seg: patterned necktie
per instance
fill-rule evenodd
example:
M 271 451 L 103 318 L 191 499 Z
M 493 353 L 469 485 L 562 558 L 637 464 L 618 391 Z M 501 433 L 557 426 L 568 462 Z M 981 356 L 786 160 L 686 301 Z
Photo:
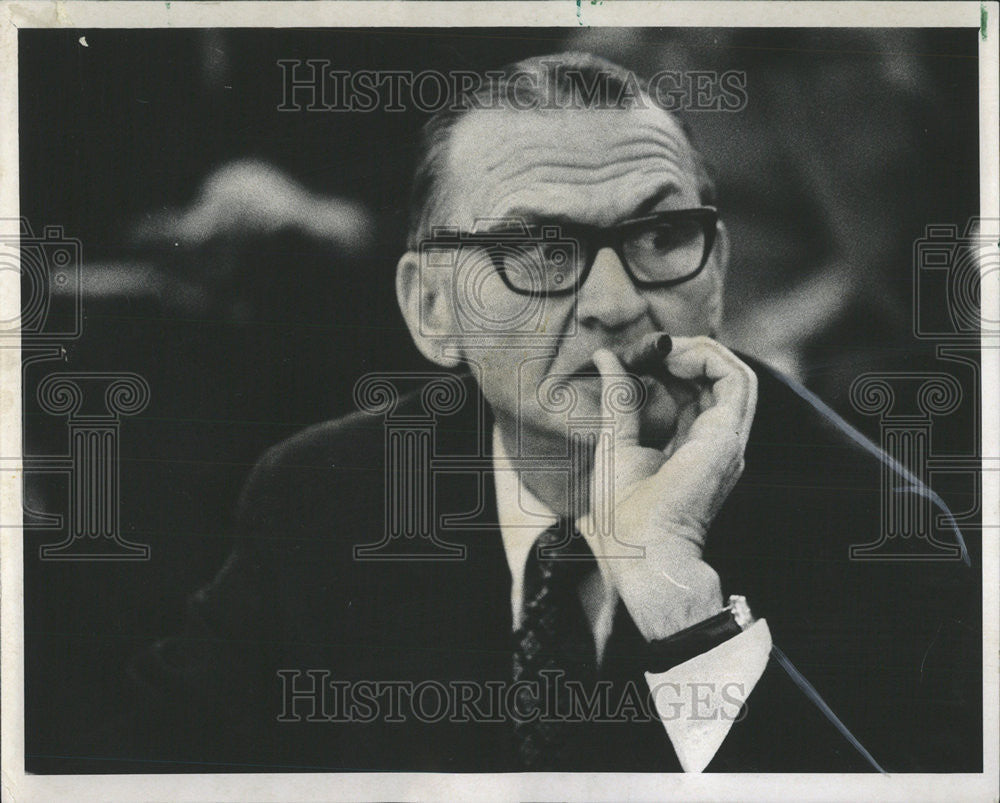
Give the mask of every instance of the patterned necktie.
M 579 598 L 579 583 L 596 565 L 596 560 L 581 536 L 566 538 L 566 520 L 560 520 L 537 538 L 527 560 L 524 579 L 524 590 L 521 627 L 514 633 L 513 680 L 520 684 L 516 693 L 515 732 L 521 765 L 530 770 L 553 771 L 565 768 L 566 759 L 573 757 L 575 739 L 583 734 L 587 722 L 574 721 L 571 693 L 564 681 L 579 681 L 587 691 L 597 678 L 597 663 L 594 636 Z

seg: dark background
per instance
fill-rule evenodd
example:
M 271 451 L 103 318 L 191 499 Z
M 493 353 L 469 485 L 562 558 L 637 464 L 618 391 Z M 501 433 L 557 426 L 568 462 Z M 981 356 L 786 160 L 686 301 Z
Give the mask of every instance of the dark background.
M 180 627 L 185 596 L 212 577 L 232 545 L 230 517 L 241 485 L 260 452 L 304 426 L 350 411 L 354 380 L 369 370 L 403 370 L 421 366 L 395 305 L 392 276 L 402 245 L 415 131 L 425 116 L 418 111 L 357 113 L 277 112 L 283 83 L 278 59 L 326 58 L 338 69 L 489 69 L 524 56 L 573 48 L 591 50 L 646 74 L 661 69 L 746 71 L 748 107 L 738 113 L 694 112 L 684 115 L 718 177 L 721 210 L 734 240 L 724 341 L 788 370 L 875 439 L 878 421 L 854 413 L 846 393 L 853 378 L 870 370 L 948 370 L 973 390 L 973 373 L 935 360 L 932 348 L 912 336 L 913 244 L 928 223 L 964 223 L 978 208 L 978 31 L 582 29 L 407 31 L 409 30 L 250 30 L 26 30 L 19 32 L 21 212 L 37 233 L 54 224 L 83 244 L 83 336 L 66 342 L 64 356 L 25 368 L 25 455 L 65 453 L 66 420 L 40 411 L 34 397 L 37 383 L 52 371 L 132 371 L 148 380 L 152 399 L 143 413 L 123 420 L 121 431 L 121 535 L 152 548 L 149 562 L 85 563 L 40 561 L 38 546 L 61 541 L 60 532 L 25 530 L 26 754 L 53 756 L 71 752 L 74 734 L 116 714 L 125 662 L 141 646 Z M 33 472 L 26 480 L 26 505 L 37 513 L 66 513 L 66 479 Z M 935 430 L 943 452 L 974 451 L 973 391 L 960 410 Z M 321 205 L 343 212 L 344 230 L 308 225 Z M 957 510 L 968 509 L 975 488 L 957 483 L 940 491 Z M 302 202 L 284 217 L 278 209 L 286 196 Z M 975 558 L 980 534 L 965 532 Z

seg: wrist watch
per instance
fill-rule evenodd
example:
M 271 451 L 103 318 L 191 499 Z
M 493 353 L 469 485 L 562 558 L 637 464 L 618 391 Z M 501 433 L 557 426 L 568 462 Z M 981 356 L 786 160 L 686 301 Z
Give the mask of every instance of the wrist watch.
M 734 595 L 729 597 L 729 604 L 717 614 L 663 639 L 649 642 L 646 660 L 648 672 L 656 674 L 665 672 L 720 645 L 750 627 L 755 620 L 743 596 Z M 797 669 L 777 645 L 772 644 L 770 656 L 806 698 L 812 702 L 823 715 L 870 765 L 876 771 L 884 773 L 884 769 L 839 718 L 804 675 Z
M 749 627 L 755 621 L 744 596 L 733 595 L 728 598 L 730 603 L 716 615 L 688 627 L 664 639 L 656 640 L 649 643 L 646 663 L 648 671 L 655 673 L 664 672 L 721 644 Z

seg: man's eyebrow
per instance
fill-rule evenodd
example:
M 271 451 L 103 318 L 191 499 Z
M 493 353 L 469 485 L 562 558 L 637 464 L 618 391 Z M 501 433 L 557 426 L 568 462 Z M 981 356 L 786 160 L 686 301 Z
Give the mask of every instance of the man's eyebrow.
M 630 217 L 640 217 L 653 211 L 657 205 L 667 198 L 673 195 L 680 194 L 680 187 L 672 182 L 668 182 L 660 187 L 652 194 L 638 205 L 631 214 Z
M 556 213 L 541 213 L 531 209 L 523 208 L 515 208 L 508 211 L 502 216 L 496 219 L 497 224 L 522 222 L 527 225 L 532 226 L 558 225 L 567 226 L 579 225 L 579 221 L 567 216 Z
M 544 226 L 553 225 L 571 227 L 580 225 L 579 220 L 556 213 L 541 213 L 533 209 L 516 207 L 506 212 L 499 220 L 504 221 L 518 221 L 530 226 Z M 667 182 L 659 187 L 649 196 L 637 205 L 626 217 L 628 219 L 640 217 L 653 211 L 657 205 L 667 198 L 681 193 L 680 187 L 672 182 Z
M 539 212 L 533 209 L 522 207 L 516 207 L 504 214 L 501 220 L 520 220 L 533 225 L 544 225 L 550 223 L 564 223 L 569 224 L 573 223 L 573 219 L 566 215 L 561 215 L 557 212 Z

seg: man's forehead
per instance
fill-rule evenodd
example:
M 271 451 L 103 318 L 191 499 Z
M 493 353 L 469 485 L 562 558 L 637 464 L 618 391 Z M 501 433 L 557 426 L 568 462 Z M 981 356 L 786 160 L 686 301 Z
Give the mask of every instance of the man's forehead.
M 661 109 L 653 107 L 642 109 L 564 110 L 483 110 L 471 113 L 457 124 L 450 141 L 445 180 L 446 206 L 457 215 L 496 217 L 524 211 L 606 225 L 634 212 L 637 205 L 653 196 L 675 197 L 677 205 L 686 206 L 698 203 L 698 183 L 695 159 L 685 133 L 676 120 Z M 450 221 L 467 225 L 469 221 Z

